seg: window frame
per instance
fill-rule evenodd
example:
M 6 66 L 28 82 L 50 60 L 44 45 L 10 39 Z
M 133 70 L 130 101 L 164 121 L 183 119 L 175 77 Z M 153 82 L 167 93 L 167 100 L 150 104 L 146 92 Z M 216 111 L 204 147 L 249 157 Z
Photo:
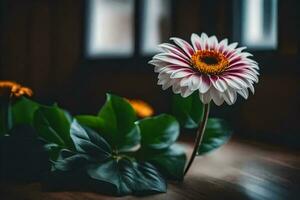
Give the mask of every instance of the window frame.
M 243 38 L 243 34 L 244 30 L 242 30 L 243 26 L 241 20 L 243 20 L 244 14 L 246 14 L 241 12 L 244 11 L 245 4 L 244 6 L 244 0 L 234 0 L 234 11 L 233 16 L 234 14 L 233 21 L 233 36 L 234 40 L 238 40 L 238 41 L 242 42 Z M 275 35 L 276 43 L 275 47 L 276 48 L 259 46 L 255 47 L 256 46 L 249 47 L 249 50 L 256 52 L 272 52 L 276 51 L 279 47 L 279 42 L 278 44 L 279 39 L 278 34 L 279 29 L 278 24 L 279 23 L 278 16 L 278 12 L 279 8 L 278 7 L 279 3 L 278 0 L 276 0 L 277 6 L 276 4 L 276 9 L 275 13 L 277 14 L 277 19 L 275 27 L 276 27 L 275 30 L 276 31 Z M 266 16 L 263 12 L 264 17 L 266 17 Z M 270 2 L 271 3 L 270 6 L 273 4 Z M 269 0 L 271 1 L 273 0 Z
M 84 2 L 82 26 L 84 30 L 83 29 L 82 50 L 81 55 L 82 65 L 92 67 L 104 68 L 110 67 L 108 68 L 121 69 L 119 70 L 137 69 L 144 70 L 139 66 L 144 66 L 147 61 L 151 59 L 152 55 L 143 55 L 141 50 L 142 44 L 141 45 L 142 40 L 142 36 L 141 24 L 143 20 L 143 8 L 144 0 L 134 0 L 134 13 L 133 20 L 134 18 L 133 27 L 133 54 L 129 56 L 115 56 L 117 57 L 111 56 L 99 57 L 91 58 L 86 55 L 87 50 L 88 30 L 89 5 L 90 1 L 88 0 Z M 174 2 L 170 1 L 171 6 L 170 13 L 171 17 L 170 18 L 171 22 L 169 23 L 173 24 L 174 20 Z M 173 26 L 171 26 L 170 34 L 173 34 Z
M 235 42 L 236 41 L 242 41 L 242 26 L 241 21 L 243 17 L 243 12 L 242 14 L 243 8 L 243 2 L 240 0 L 233 0 L 233 18 L 232 22 L 233 26 L 233 32 L 232 36 Z M 278 25 L 277 26 L 277 47 L 273 49 L 257 48 L 249 48 L 248 51 L 253 52 L 256 54 L 263 55 L 268 54 L 266 55 L 274 54 L 277 52 L 280 46 L 279 35 L 279 29 Z M 279 5 L 277 5 L 277 15 L 279 15 Z M 278 24 L 278 18 L 277 19 L 277 24 Z
M 136 70 L 149 72 L 152 68 L 145 67 L 152 56 L 150 55 L 141 55 L 141 29 L 143 1 L 139 0 L 134 0 L 134 52 L 132 56 L 128 57 L 112 57 L 90 58 L 86 57 L 85 54 L 87 46 L 86 44 L 87 36 L 87 28 L 88 7 L 89 1 L 83 1 L 83 11 L 82 26 L 83 30 L 82 35 L 81 53 L 80 60 L 80 65 L 83 71 L 95 71 L 100 72 L 103 70 L 107 71 L 113 69 L 128 71 Z M 300 68 L 297 66 L 300 61 L 299 50 L 297 54 L 290 55 L 282 53 L 281 44 L 281 33 L 280 22 L 281 10 L 280 1 L 278 1 L 278 12 L 277 10 L 278 18 L 277 49 L 264 50 L 260 49 L 259 50 L 247 49 L 247 51 L 253 54 L 259 63 L 261 73 L 274 74 L 282 73 L 282 66 L 290 66 L 289 71 L 290 70 L 298 74 L 300 73 Z M 240 39 L 236 33 L 236 29 L 241 27 L 236 23 L 242 23 L 238 19 L 241 14 L 241 4 L 237 3 L 241 0 L 232 0 L 229 2 L 226 0 L 227 10 L 233 14 L 227 20 L 226 18 L 225 24 L 228 28 L 221 31 L 217 29 L 217 27 L 212 26 L 207 20 L 201 21 L 201 27 L 198 31 L 204 31 L 212 34 L 221 35 L 229 38 L 231 42 L 236 41 L 240 41 Z M 215 15 L 208 10 L 214 8 L 214 3 L 219 0 L 213 0 L 211 1 L 204 1 L 204 7 L 209 8 L 200 13 L 199 11 L 199 19 L 206 17 L 210 19 L 217 24 L 219 22 Z M 171 26 L 170 35 L 178 33 L 176 19 L 176 10 L 178 9 L 177 0 L 171 0 L 170 20 Z
M 298 74 L 300 70 L 297 65 L 300 61 L 299 53 L 290 55 L 282 53 L 280 36 L 281 32 L 280 23 L 280 18 L 281 12 L 280 1 L 278 0 L 277 11 L 277 48 L 273 49 L 256 49 L 250 48 L 245 50 L 253 54 L 258 63 L 260 67 L 260 73 L 263 74 L 269 74 L 267 75 L 282 73 L 282 66 L 289 66 L 289 70 L 294 72 Z M 243 4 L 242 4 L 241 0 L 232 0 L 232 35 L 233 41 L 237 41 L 241 42 L 241 36 L 242 32 L 241 30 L 242 8 Z

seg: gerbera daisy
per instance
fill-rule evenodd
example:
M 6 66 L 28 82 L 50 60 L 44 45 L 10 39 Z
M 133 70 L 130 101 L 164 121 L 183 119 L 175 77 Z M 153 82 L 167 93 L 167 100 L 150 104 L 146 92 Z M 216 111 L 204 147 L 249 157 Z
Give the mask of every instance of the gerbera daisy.
M 205 33 L 201 33 L 201 37 L 196 34 L 191 34 L 191 44 L 179 38 L 174 37 L 170 38 L 175 44 L 165 43 L 159 45 L 160 53 L 154 56 L 149 63 L 155 66 L 154 70 L 158 73 L 158 84 L 162 85 L 162 89 L 166 90 L 167 88 L 172 87 L 173 92 L 177 94 L 181 94 L 182 98 L 190 95 L 195 91 L 199 92 L 199 97 L 204 104 L 208 104 L 212 100 L 217 105 L 223 104 L 224 100 L 227 104 L 231 105 L 235 103 L 238 94 L 247 99 L 249 94 L 248 89 L 254 94 L 254 89 L 253 84 L 258 82 L 259 68 L 257 62 L 251 59 L 252 54 L 243 51 L 247 47 L 241 47 L 237 48 L 238 43 L 228 44 L 228 40 L 224 39 L 219 42 L 215 36 L 208 37 Z

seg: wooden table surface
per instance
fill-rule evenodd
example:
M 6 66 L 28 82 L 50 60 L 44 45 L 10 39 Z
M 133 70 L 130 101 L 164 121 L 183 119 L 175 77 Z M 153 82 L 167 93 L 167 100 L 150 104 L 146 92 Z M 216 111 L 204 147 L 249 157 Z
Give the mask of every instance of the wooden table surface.
M 231 200 L 236 199 L 275 200 L 280 199 L 287 200 L 300 199 L 300 195 L 298 195 L 300 191 L 300 152 L 290 151 L 282 148 L 270 146 L 262 144 L 257 144 L 239 140 L 231 140 L 228 144 L 214 152 L 206 156 L 196 159 L 189 173 L 185 178 L 184 183 L 173 182 L 169 183 L 167 193 L 143 197 L 135 197 L 131 196 L 121 197 L 112 197 L 94 193 L 69 191 L 61 192 L 50 192 L 42 191 L 42 186 L 38 183 L 23 185 L 2 185 L 0 189 L 0 200 L 6 200 L 14 199 L 17 200 L 78 200 L 112 200 L 116 199 L 123 200 L 135 199 L 154 200 L 187 200 L 218 199 Z

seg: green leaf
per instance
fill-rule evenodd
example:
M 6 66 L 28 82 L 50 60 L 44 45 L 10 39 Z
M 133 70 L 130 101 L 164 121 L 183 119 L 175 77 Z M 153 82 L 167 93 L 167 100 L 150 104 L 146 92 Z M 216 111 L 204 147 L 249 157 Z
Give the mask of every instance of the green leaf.
M 100 111 L 97 116 L 85 115 L 75 116 L 79 123 L 93 129 L 100 133 L 111 145 L 115 149 L 119 151 L 126 151 L 130 150 L 138 144 L 140 140 L 140 132 L 138 127 L 134 123 L 137 119 L 134 111 L 130 104 L 123 98 L 113 95 L 107 93 L 107 99 L 105 104 Z
M 224 119 L 212 118 L 210 119 L 208 119 L 208 120 L 204 136 L 201 144 L 198 150 L 198 155 L 202 155 L 212 151 L 220 147 L 226 143 L 229 139 L 232 134 L 232 131 L 229 126 Z
M 162 173 L 168 178 L 179 180 L 183 180 L 183 176 L 186 159 L 186 155 L 183 149 L 180 145 L 174 144 L 178 137 L 179 133 L 179 124 L 175 118 L 169 115 L 163 114 L 152 118 L 148 118 L 138 121 L 137 123 L 140 128 L 142 137 L 141 142 L 141 148 L 137 154 L 139 158 L 152 163 L 159 167 Z
M 193 94 L 185 98 L 181 97 L 181 95 L 173 95 L 172 102 L 172 113 L 177 119 L 184 128 L 192 129 L 198 127 L 198 124 L 202 117 L 203 113 L 203 105 L 199 98 L 198 92 L 194 92 Z
M 139 195 L 154 194 L 152 193 L 166 192 L 166 182 L 158 171 L 154 166 L 149 163 L 140 163 L 132 161 L 127 159 L 115 160 L 112 159 L 100 165 L 94 164 L 90 165 L 87 169 L 88 175 L 93 179 L 111 184 L 114 191 L 111 191 L 112 194 L 121 195 L 132 194 Z
M 72 123 L 70 133 L 71 133 L 71 137 L 74 143 L 77 152 L 90 155 L 102 161 L 110 157 L 112 151 L 110 145 L 97 133 L 90 129 L 86 128 L 84 129 L 75 119 Z
M 53 161 L 57 160 L 58 157 L 61 149 L 62 147 L 56 144 L 52 143 L 47 143 L 47 141 L 45 145 L 44 143 L 44 149 L 48 152 L 50 160 Z
M 83 180 L 83 184 L 87 185 L 92 183 L 92 187 L 105 188 L 103 192 L 119 196 L 128 194 L 141 195 L 151 194 L 166 191 L 166 182 L 156 167 L 148 162 L 139 162 L 135 159 L 119 152 L 112 153 L 110 146 L 99 134 L 90 129 L 82 127 L 75 119 L 71 126 L 71 134 L 75 147 L 76 153 L 68 150 L 62 150 L 58 159 L 52 163 L 54 164 L 53 171 L 55 177 L 56 174 L 56 181 L 61 182 L 65 182 L 65 177 L 75 177 L 85 172 L 89 179 L 83 179 L 73 180 L 73 182 L 78 182 Z
M 107 94 L 107 99 L 105 104 L 100 111 L 98 115 L 101 120 L 103 120 L 103 123 L 99 123 L 99 130 L 103 135 L 108 142 L 115 148 L 122 151 L 127 151 L 134 147 L 139 143 L 140 139 L 140 131 L 134 123 L 136 121 L 136 117 L 135 112 L 129 103 L 125 99 L 111 94 Z
M 181 145 L 175 144 L 166 149 L 161 151 L 147 152 L 143 152 L 142 155 L 148 159 L 145 160 L 153 164 L 158 167 L 163 174 L 168 178 L 178 180 L 183 180 L 184 174 L 184 170 L 187 157 L 183 147 Z
M 79 116 L 75 116 L 76 120 L 81 124 L 88 127 L 93 129 L 99 132 L 100 132 L 100 128 L 104 126 L 105 125 L 102 125 L 104 122 L 105 121 L 98 116 L 86 115 L 77 115 Z
M 16 101 L 12 106 L 11 110 L 12 114 L 12 119 L 13 127 L 17 125 L 24 124 L 28 124 L 33 125 L 34 114 L 35 112 L 40 106 L 39 104 L 27 98 L 23 97 L 22 97 Z
M 165 114 L 161 114 L 163 115 L 155 116 L 157 117 L 146 118 L 137 122 L 141 132 L 141 144 L 142 148 L 158 149 L 162 149 L 167 148 L 174 143 L 177 139 L 179 135 L 179 124 L 177 121 L 173 116 Z
M 67 148 L 71 149 L 73 148 L 73 144 L 70 135 L 70 123 L 69 119 L 66 115 L 64 110 L 61 109 L 57 106 L 55 105 L 50 107 L 48 106 L 40 106 L 36 111 L 34 115 L 34 126 L 36 129 L 40 137 L 47 141 L 45 142 L 56 144 L 61 147 L 63 148 Z
M 65 149 L 62 149 L 58 158 L 55 162 L 54 160 L 54 164 L 53 166 L 54 170 L 67 171 L 76 170 L 76 168 L 81 167 L 89 163 L 90 160 L 92 160 L 90 156 L 86 154 L 78 154 L 69 150 Z
M 65 114 L 66 117 L 69 122 L 72 122 L 73 121 L 73 117 L 70 112 L 64 109 L 61 109 Z

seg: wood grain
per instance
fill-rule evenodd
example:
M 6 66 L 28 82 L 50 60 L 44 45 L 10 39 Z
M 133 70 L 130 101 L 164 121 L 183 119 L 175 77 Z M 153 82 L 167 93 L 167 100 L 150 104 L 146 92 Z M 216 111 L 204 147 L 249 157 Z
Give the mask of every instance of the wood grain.
M 131 196 L 121 197 L 114 197 L 88 192 L 77 192 L 73 191 L 53 192 L 43 191 L 41 184 L 37 183 L 22 185 L 2 185 L 0 191 L 0 199 L 9 200 L 39 200 L 43 199 L 48 200 L 82 200 L 106 200 L 121 199 L 127 200 L 131 199 L 160 200 L 179 200 L 230 199 L 253 199 L 257 200 L 298 199 L 297 194 L 300 188 L 300 152 L 293 152 L 277 147 L 237 140 L 233 140 L 220 149 L 206 156 L 196 159 L 188 174 L 183 182 L 173 182 L 169 183 L 167 193 L 143 197 L 135 197 Z M 191 147 L 187 145 L 190 153 Z

